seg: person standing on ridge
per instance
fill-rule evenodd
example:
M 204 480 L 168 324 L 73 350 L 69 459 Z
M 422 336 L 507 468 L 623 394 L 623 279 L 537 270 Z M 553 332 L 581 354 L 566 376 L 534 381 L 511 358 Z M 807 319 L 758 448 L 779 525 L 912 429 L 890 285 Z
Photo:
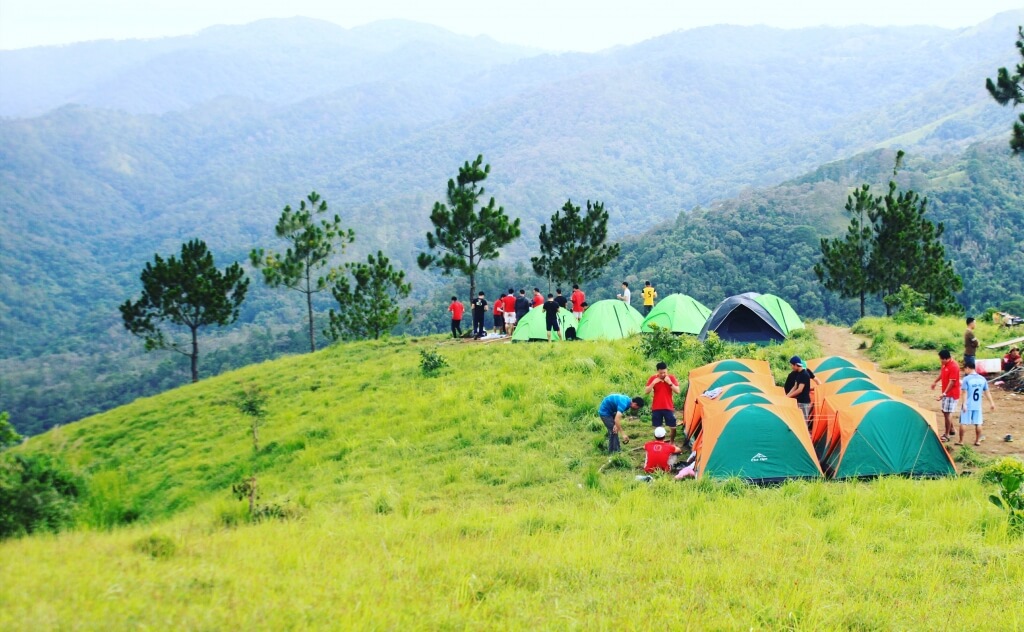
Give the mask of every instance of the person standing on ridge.
M 583 306 L 585 302 L 585 294 L 580 289 L 578 284 L 573 284 L 573 290 L 570 296 L 570 301 L 572 305 L 572 310 L 575 317 L 576 315 L 577 320 L 581 318 L 583 314 Z
M 532 308 L 540 307 L 544 302 L 544 298 L 539 289 L 536 286 L 533 290 Z
M 648 379 L 645 389 L 646 394 L 654 393 L 651 406 L 652 412 L 652 426 L 659 429 L 663 424 L 670 428 L 671 434 L 668 443 L 674 443 L 676 432 L 677 423 L 674 413 L 674 406 L 673 395 L 681 393 L 678 379 L 667 371 L 667 363 L 659 362 L 656 366 L 657 373 Z
M 452 296 L 448 309 L 451 313 L 451 330 L 453 338 L 457 339 L 462 336 L 461 323 L 464 312 L 464 305 L 458 300 L 456 296 Z
M 951 416 L 956 412 L 960 393 L 960 378 L 959 365 L 952 357 L 949 350 L 944 349 L 937 352 L 941 362 L 940 374 L 930 387 L 934 390 L 940 382 L 942 389 L 938 399 L 944 418 L 944 432 L 940 438 L 944 443 L 956 437 L 956 430 Z
M 803 414 L 805 420 L 810 430 L 811 391 L 810 380 L 810 376 L 807 370 L 803 368 L 803 361 L 797 356 L 793 356 L 790 361 L 791 367 L 791 372 L 787 378 L 784 387 L 787 397 L 796 399 L 797 404 Z
M 515 300 L 515 307 L 514 309 L 516 314 L 517 322 L 522 320 L 530 310 L 531 306 L 529 299 L 527 299 L 524 289 L 520 289 L 518 295 Z
M 980 446 L 983 439 L 982 432 L 983 421 L 982 392 L 987 395 L 992 411 L 996 410 L 995 405 L 986 379 L 975 372 L 975 360 L 965 361 L 965 375 L 961 382 L 961 413 L 958 440 L 955 445 L 962 445 L 965 432 L 965 426 L 971 425 L 975 426 L 975 439 L 974 446 Z
M 977 349 L 980 343 L 974 333 L 974 330 L 976 325 L 975 318 L 971 317 L 966 317 L 966 324 L 967 327 L 964 336 L 964 353 L 963 360 L 965 367 L 968 361 L 974 363 Z
M 510 336 L 514 333 L 515 326 L 518 320 L 518 315 L 516 309 L 516 300 L 514 288 L 509 288 L 508 292 L 503 299 L 504 307 L 505 333 Z
M 563 296 L 561 288 L 556 288 L 556 294 L 554 299 L 561 309 L 566 309 L 568 304 L 567 298 Z
M 488 303 L 485 297 L 485 292 L 480 291 L 477 298 L 473 299 L 471 304 L 473 321 L 473 334 L 474 338 L 482 338 L 486 336 L 484 321 L 486 310 Z
M 608 431 L 609 447 L 609 455 L 621 451 L 620 436 L 622 432 L 621 423 L 624 413 L 631 410 L 636 411 L 643 407 L 645 403 L 644 399 L 640 397 L 635 397 L 631 399 L 627 396 L 622 394 L 610 394 L 603 399 L 598 409 L 598 414 Z M 629 443 L 628 437 L 622 435 L 621 443 Z
M 631 298 L 628 282 L 623 281 L 621 285 L 622 289 L 620 294 L 617 295 L 617 299 L 621 300 L 629 306 Z
M 558 316 L 559 307 L 552 294 L 548 293 L 547 301 L 541 306 L 545 313 L 547 341 L 551 343 L 551 332 L 554 330 L 559 340 L 563 340 L 560 330 Z
M 653 308 L 657 293 L 650 281 L 645 281 L 645 286 L 642 291 L 643 305 L 643 315 L 647 316 Z
M 500 334 L 505 331 L 504 308 L 504 295 L 500 295 L 494 302 L 492 311 L 493 321 L 493 332 L 496 334 Z

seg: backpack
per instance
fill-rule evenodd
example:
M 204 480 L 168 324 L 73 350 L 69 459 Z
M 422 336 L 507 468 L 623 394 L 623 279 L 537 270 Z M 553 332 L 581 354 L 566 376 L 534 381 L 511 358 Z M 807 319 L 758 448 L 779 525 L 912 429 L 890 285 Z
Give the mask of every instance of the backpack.
M 569 341 L 573 341 L 577 340 L 576 333 L 576 328 L 572 326 L 568 326 L 565 331 L 565 340 Z

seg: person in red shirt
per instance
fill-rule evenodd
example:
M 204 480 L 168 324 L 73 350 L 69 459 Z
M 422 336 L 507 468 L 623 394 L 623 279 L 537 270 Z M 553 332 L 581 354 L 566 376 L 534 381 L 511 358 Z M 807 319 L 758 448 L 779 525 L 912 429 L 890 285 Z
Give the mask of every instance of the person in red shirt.
M 674 406 L 673 395 L 680 393 L 680 385 L 676 376 L 668 374 L 666 362 L 660 362 L 656 365 L 657 373 L 649 378 L 644 393 L 654 393 L 652 405 L 652 424 L 656 429 L 666 424 L 671 430 L 670 443 L 674 442 L 676 433 L 677 422 L 674 413 Z
M 534 292 L 532 306 L 534 308 L 541 306 L 545 302 L 544 298 L 539 289 L 535 287 Z
M 516 299 L 513 287 L 509 289 L 507 295 L 502 299 L 504 307 L 505 333 L 511 336 L 514 332 L 515 326 L 517 322 L 517 315 L 515 307 Z
M 500 296 L 494 301 L 492 313 L 493 317 L 493 330 L 495 334 L 503 333 L 505 329 L 504 312 L 504 295 Z
M 949 350 L 943 349 L 938 354 L 942 363 L 939 377 L 933 383 L 931 387 L 933 391 L 941 381 L 942 391 L 938 399 L 944 418 L 944 434 L 940 437 L 943 442 L 947 441 L 956 436 L 952 415 L 956 411 L 958 401 L 960 397 L 960 385 L 959 364 L 953 359 Z
M 578 284 L 573 284 L 573 290 L 570 296 L 570 301 L 572 305 L 572 310 L 577 319 L 581 318 L 584 310 L 585 296 L 584 292 L 581 291 Z
M 461 322 L 464 312 L 464 305 L 458 300 L 456 296 L 452 296 L 448 309 L 451 313 L 451 329 L 453 338 L 457 338 L 462 337 Z
M 1016 367 L 1024 366 L 1024 361 L 1022 361 L 1022 357 L 1018 348 L 1014 346 L 1007 354 L 1003 356 L 1002 363 L 1002 369 L 1005 373 Z
M 676 459 L 675 455 L 681 452 L 680 448 L 665 440 L 666 435 L 666 431 L 664 427 L 659 426 L 654 429 L 655 440 L 648 442 L 643 446 L 646 454 L 644 466 L 644 472 L 651 473 L 658 470 L 669 472 Z

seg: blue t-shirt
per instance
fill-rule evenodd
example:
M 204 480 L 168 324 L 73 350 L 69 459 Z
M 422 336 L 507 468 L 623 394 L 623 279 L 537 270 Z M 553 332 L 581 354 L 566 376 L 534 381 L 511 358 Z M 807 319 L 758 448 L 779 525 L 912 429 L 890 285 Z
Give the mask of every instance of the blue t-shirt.
M 628 396 L 620 394 L 611 394 L 602 400 L 598 410 L 599 416 L 613 416 L 618 412 L 623 413 L 630 408 L 631 400 Z
M 965 376 L 961 381 L 961 388 L 966 397 L 964 407 L 965 410 L 974 411 L 978 411 L 982 410 L 982 393 L 989 390 L 987 380 L 976 373 L 972 373 Z

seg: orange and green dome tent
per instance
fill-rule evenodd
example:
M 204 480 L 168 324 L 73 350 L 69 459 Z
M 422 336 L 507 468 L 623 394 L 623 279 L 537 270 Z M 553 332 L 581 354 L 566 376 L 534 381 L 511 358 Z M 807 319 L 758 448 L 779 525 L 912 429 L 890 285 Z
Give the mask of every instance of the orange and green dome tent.
M 684 404 L 682 421 L 688 436 L 692 435 L 696 428 L 693 419 L 698 398 L 707 391 L 721 387 L 723 396 L 731 385 L 751 385 L 766 393 L 777 393 L 782 390 L 775 384 L 772 374 L 734 371 L 726 371 L 721 373 L 708 373 L 695 375 L 691 371 Z M 711 402 L 710 398 L 703 398 Z
M 701 403 L 704 408 L 703 425 L 694 466 L 699 478 L 721 478 L 738 477 L 753 483 L 774 483 L 793 478 L 820 479 L 823 474 L 811 445 L 802 413 L 794 405 L 780 406 L 750 405 L 737 407 L 727 410 L 724 404 L 710 400 Z
M 920 409 L 897 400 L 876 400 L 840 409 L 835 420 L 836 435 L 823 461 L 824 470 L 833 478 L 858 478 L 885 475 L 900 475 L 930 477 L 950 476 L 956 473 L 952 460 L 939 439 L 935 428 L 922 413 Z

